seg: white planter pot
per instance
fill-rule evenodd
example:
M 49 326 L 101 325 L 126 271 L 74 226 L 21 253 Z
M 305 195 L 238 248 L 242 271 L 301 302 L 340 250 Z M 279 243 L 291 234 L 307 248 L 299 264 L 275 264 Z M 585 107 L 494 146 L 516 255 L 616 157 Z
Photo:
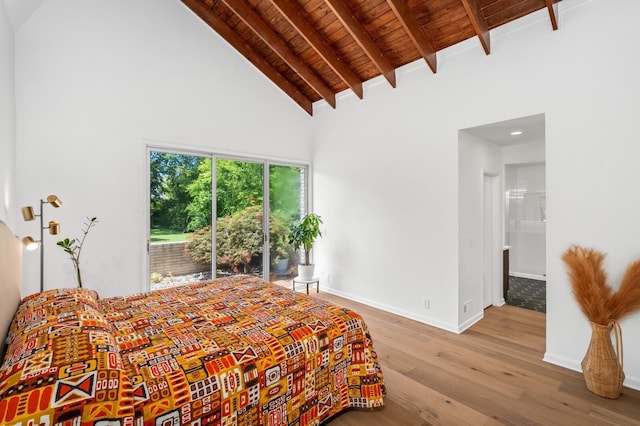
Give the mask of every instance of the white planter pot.
M 315 264 L 305 265 L 303 265 L 299 264 L 298 267 L 298 274 L 301 280 L 311 280 L 313 277 Z
M 275 272 L 278 273 L 283 273 L 288 272 L 289 261 L 288 257 L 287 259 L 279 259 L 276 263 Z

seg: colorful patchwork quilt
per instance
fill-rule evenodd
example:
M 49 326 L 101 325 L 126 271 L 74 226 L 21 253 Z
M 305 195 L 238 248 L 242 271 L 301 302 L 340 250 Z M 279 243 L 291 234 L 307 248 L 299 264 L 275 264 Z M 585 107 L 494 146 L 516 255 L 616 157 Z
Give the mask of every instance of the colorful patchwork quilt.
M 93 291 L 84 289 L 64 289 L 48 291 L 24 298 L 9 331 L 10 343 L 0 374 L 0 424 L 123 425 L 317 425 L 348 407 L 374 408 L 382 405 L 385 389 L 376 353 L 365 323 L 356 312 L 247 276 L 237 276 L 131 296 L 102 299 Z

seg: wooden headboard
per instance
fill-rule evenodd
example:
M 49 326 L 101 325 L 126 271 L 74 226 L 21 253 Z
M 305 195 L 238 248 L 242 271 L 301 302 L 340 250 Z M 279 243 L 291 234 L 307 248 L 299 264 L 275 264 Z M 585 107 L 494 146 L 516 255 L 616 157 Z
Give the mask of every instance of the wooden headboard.
M 16 312 L 21 299 L 22 285 L 22 247 L 20 241 L 13 233 L 4 222 L 0 221 L 0 365 L 4 357 L 5 343 L 10 324 Z

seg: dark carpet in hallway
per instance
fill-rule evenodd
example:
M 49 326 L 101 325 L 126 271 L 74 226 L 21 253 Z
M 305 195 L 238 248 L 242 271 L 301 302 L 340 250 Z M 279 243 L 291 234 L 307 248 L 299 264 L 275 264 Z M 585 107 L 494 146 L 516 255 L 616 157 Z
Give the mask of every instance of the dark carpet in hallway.
M 546 313 L 546 282 L 537 280 L 511 276 L 509 276 L 509 290 L 507 296 L 506 304 L 540 312 Z

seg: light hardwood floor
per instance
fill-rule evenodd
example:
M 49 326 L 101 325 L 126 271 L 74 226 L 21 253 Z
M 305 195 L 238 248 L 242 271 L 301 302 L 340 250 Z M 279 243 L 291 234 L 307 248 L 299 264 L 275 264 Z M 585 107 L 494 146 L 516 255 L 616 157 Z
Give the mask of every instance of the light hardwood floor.
M 545 348 L 545 314 L 509 306 L 493 307 L 486 310 L 484 319 L 460 335 L 435 328 L 326 293 L 319 293 L 319 297 L 355 310 L 363 316 L 370 330 L 374 344 L 379 356 L 387 390 L 384 408 L 376 410 L 350 410 L 331 420 L 328 426 L 376 425 L 592 425 L 640 425 L 640 392 L 624 387 L 620 399 L 612 400 L 597 396 L 586 389 L 581 373 L 558 367 L 542 361 Z

